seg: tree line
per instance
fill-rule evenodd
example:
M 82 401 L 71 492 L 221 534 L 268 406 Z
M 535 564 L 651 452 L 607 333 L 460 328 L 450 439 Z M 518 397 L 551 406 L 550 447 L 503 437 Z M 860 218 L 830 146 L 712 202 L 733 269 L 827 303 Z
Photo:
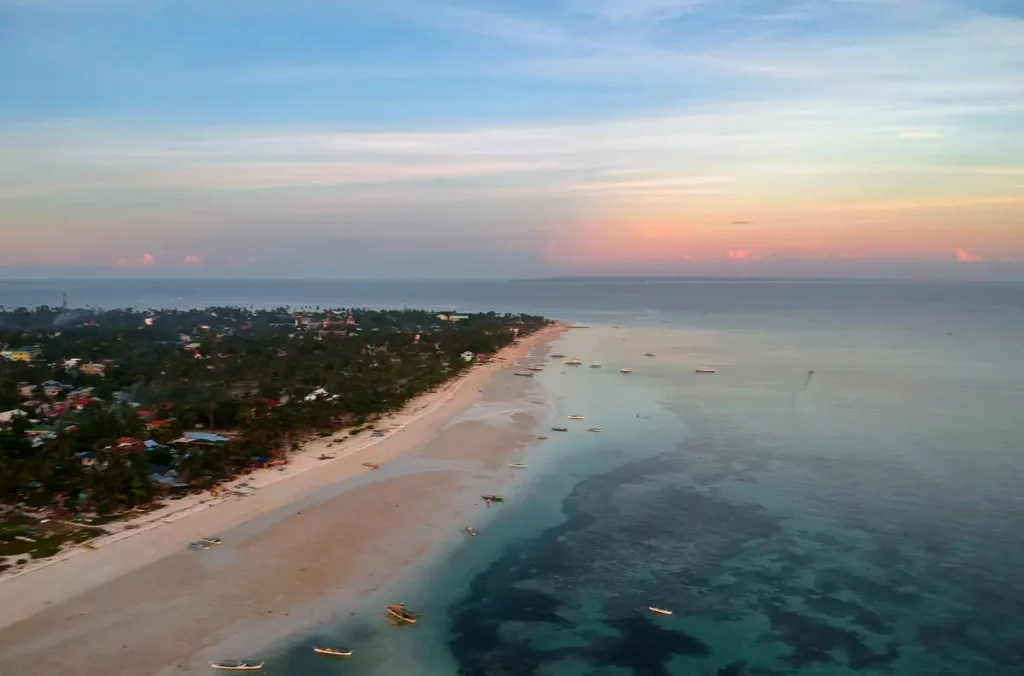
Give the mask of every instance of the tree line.
M 0 411 L 22 410 L 0 427 L 0 503 L 55 506 L 71 511 L 114 512 L 148 502 L 167 488 L 155 478 L 170 469 L 179 490 L 207 488 L 269 458 L 281 458 L 312 435 L 357 430 L 470 368 L 464 354 L 487 355 L 550 323 L 542 317 L 519 314 L 478 313 L 450 322 L 431 312 L 340 309 L 296 313 L 284 308 L 260 310 L 222 306 L 197 310 L 138 311 L 131 309 L 102 311 L 45 308 L 0 310 L 0 347 L 34 346 L 39 352 L 31 361 L 0 360 Z M 170 444 L 185 431 L 223 431 L 231 441 L 211 444 Z M 83 373 L 81 364 L 101 364 L 103 373 Z

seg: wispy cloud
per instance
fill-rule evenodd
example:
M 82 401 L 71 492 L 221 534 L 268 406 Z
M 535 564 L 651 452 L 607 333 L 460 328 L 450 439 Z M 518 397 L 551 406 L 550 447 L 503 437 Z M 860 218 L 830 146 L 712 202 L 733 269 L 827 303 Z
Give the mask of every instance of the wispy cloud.
M 117 260 L 117 266 L 124 268 L 144 268 L 154 266 L 156 261 L 155 257 L 151 253 L 146 253 L 138 257 L 122 257 Z
M 588 13 L 613 22 L 658 22 L 678 17 L 691 12 L 697 7 L 705 2 L 705 0 L 576 0 L 569 5 L 579 11 Z
M 955 252 L 955 257 L 958 262 L 969 263 L 985 262 L 985 257 L 979 254 L 972 253 L 958 247 Z

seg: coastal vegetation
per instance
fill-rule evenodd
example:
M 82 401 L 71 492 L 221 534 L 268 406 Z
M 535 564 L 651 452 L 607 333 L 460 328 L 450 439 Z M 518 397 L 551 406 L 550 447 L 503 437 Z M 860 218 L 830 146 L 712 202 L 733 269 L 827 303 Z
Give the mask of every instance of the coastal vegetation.
M 281 464 L 310 437 L 339 435 L 338 440 L 372 430 L 375 421 L 421 394 L 434 390 L 517 339 L 549 324 L 543 317 L 489 313 L 462 315 L 356 309 L 295 311 L 218 307 L 196 310 L 137 311 L 132 309 L 101 311 L 43 307 L 0 310 L 0 546 L 0 557 L 32 551 L 37 556 L 55 553 L 61 542 L 90 538 L 104 522 L 119 515 L 159 508 L 164 500 L 216 487 L 250 468 Z

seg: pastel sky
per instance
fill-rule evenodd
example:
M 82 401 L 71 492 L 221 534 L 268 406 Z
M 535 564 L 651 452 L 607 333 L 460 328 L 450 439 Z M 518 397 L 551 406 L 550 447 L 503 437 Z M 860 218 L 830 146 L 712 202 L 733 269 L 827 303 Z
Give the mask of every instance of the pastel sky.
M 1024 1 L 1006 0 L 0 0 L 0 276 L 495 277 L 582 274 L 808 275 L 1024 279 Z

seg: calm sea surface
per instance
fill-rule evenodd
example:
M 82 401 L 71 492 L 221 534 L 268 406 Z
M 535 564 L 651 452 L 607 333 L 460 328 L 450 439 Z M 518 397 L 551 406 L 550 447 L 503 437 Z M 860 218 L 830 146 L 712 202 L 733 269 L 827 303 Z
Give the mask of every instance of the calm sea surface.
M 459 540 L 410 572 L 400 584 L 401 600 L 425 614 L 416 629 L 392 629 L 380 619 L 381 598 L 369 599 L 365 608 L 340 608 L 337 619 L 281 648 L 269 663 L 269 676 L 347 674 L 578 675 L 821 676 L 893 674 L 899 676 L 1024 675 L 1024 284 L 717 281 L 585 283 L 132 282 L 0 283 L 0 305 L 58 304 L 65 289 L 73 306 L 311 305 L 420 306 L 464 310 L 531 311 L 589 324 L 568 334 L 557 347 L 602 369 L 550 367 L 537 378 L 550 399 L 544 429 L 555 423 L 572 428 L 523 453 L 529 469 L 515 478 L 506 503 L 475 516 L 481 536 Z M 315 659 L 307 648 L 312 641 L 352 645 L 357 655 L 343 662 Z M 671 618 L 645 612 L 649 605 L 673 609 Z M 714 367 L 714 376 L 693 373 L 700 366 Z

